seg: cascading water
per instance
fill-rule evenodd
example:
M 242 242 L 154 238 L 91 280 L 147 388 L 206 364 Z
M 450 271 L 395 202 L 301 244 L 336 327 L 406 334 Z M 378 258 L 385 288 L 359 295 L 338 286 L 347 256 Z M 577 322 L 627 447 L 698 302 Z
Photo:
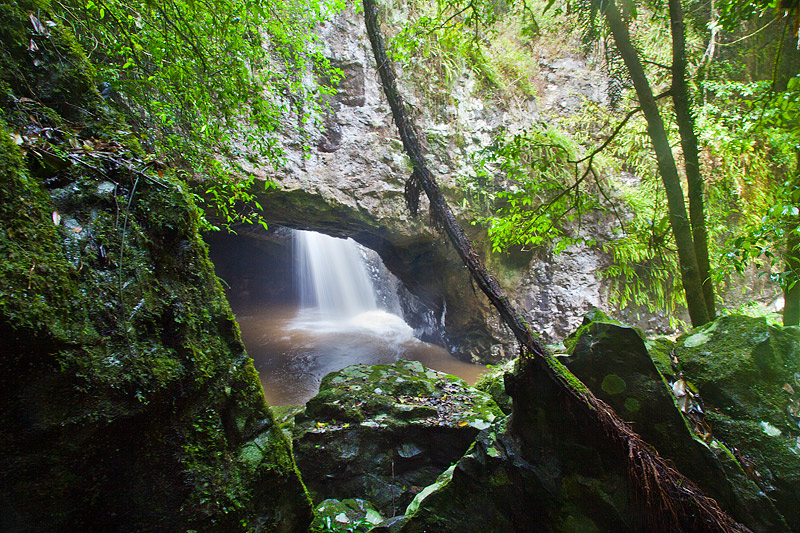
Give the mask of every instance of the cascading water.
M 323 318 L 349 318 L 365 312 L 378 309 L 373 287 L 356 243 L 350 239 L 339 239 L 311 231 L 295 231 L 295 255 L 298 268 L 297 282 L 301 303 L 305 308 L 315 307 Z
M 385 295 L 392 283 L 383 282 L 380 297 L 376 297 L 376 291 L 365 263 L 365 255 L 372 252 L 362 248 L 350 239 L 340 239 L 313 232 L 298 231 L 294 233 L 295 278 L 300 308 L 262 307 L 236 310 L 245 344 L 259 371 L 267 399 L 271 405 L 303 404 L 317 393 L 321 379 L 327 374 L 353 364 L 389 364 L 401 359 L 417 360 L 430 367 L 461 376 L 472 383 L 483 368 L 456 360 L 442 347 L 426 343 L 414 338 L 414 330 L 401 318 L 397 294 Z M 384 271 L 376 254 L 370 264 L 378 263 Z
M 343 334 L 368 334 L 379 336 L 384 343 L 384 350 L 389 349 L 397 356 L 404 350 L 401 344 L 413 340 L 413 330 L 399 315 L 396 309 L 387 310 L 384 305 L 378 306 L 373 281 L 368 274 L 361 247 L 351 239 L 341 239 L 314 232 L 297 230 L 294 241 L 297 270 L 297 283 L 301 308 L 293 326 L 298 329 L 332 332 Z M 355 353 L 362 351 L 356 348 Z

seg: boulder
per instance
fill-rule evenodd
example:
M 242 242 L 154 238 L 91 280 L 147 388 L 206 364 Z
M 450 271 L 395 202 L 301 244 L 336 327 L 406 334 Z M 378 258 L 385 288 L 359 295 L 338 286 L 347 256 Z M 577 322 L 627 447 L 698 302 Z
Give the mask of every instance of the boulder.
M 327 499 L 318 504 L 314 510 L 315 518 L 311 525 L 311 531 L 342 531 L 346 532 L 369 531 L 372 527 L 384 523 L 384 518 L 374 507 L 370 502 L 360 499 L 347 499 L 343 500 Z
M 606 445 L 604 440 L 592 438 L 592 432 L 600 430 L 587 414 L 564 410 L 559 390 L 552 381 L 539 370 L 531 359 L 517 359 L 514 371 L 506 375 L 506 390 L 513 399 L 513 415 L 495 422 L 479 434 L 473 446 L 454 466 L 439 477 L 436 484 L 423 490 L 407 508 L 407 521 L 401 528 L 406 532 L 441 531 L 475 531 L 491 523 L 491 530 L 512 532 L 543 531 L 636 531 L 645 529 L 647 514 L 634 496 L 628 480 L 626 458 Z M 567 379 L 576 380 L 565 368 L 553 360 L 556 370 Z
M 705 326 L 694 329 L 677 340 L 674 350 L 687 381 L 694 385 L 705 403 L 707 419 L 716 437 L 731 447 L 738 461 L 773 501 L 793 530 L 800 530 L 800 442 L 800 328 L 771 326 L 764 319 L 739 316 L 725 316 Z
M 425 368 L 417 361 L 400 361 L 392 365 L 356 365 L 328 375 L 322 381 L 319 394 L 310 400 L 304 410 L 294 415 L 293 450 L 306 485 L 315 499 L 355 497 L 370 500 L 384 515 L 391 516 L 403 510 L 417 493 L 436 480 L 437 476 L 463 455 L 478 433 L 504 415 L 489 395 L 471 388 L 458 378 Z
M 683 410 L 676 408 L 672 390 L 682 387 L 675 376 L 670 384 L 653 363 L 655 358 L 665 371 L 671 367 L 668 348 L 664 359 L 664 340 L 651 344 L 660 357 L 652 357 L 642 335 L 638 330 L 620 324 L 596 311 L 586 316 L 582 326 L 565 342 L 570 348 L 570 357 L 565 360 L 567 366 L 596 396 L 612 406 L 619 416 L 633 427 L 645 441 L 654 446 L 661 456 L 672 461 L 679 471 L 694 481 L 708 495 L 712 497 L 735 518 L 755 531 L 788 531 L 788 527 L 771 501 L 746 474 L 724 443 L 713 436 L 702 424 L 700 416 L 690 405 L 682 404 Z M 705 440 L 697 435 L 689 426 L 698 428 Z
M 476 524 L 488 524 L 501 531 L 528 531 L 532 529 L 559 531 L 637 531 L 656 528 L 651 513 L 630 481 L 626 457 L 604 439 L 591 437 L 603 431 L 594 416 L 575 410 L 564 410 L 561 390 L 529 359 L 519 359 L 505 377 L 505 391 L 513 400 L 512 416 L 498 420 L 480 433 L 467 453 L 431 485 L 420 492 L 406 509 L 406 517 L 395 527 L 383 531 L 474 531 Z M 663 339 L 646 343 L 638 331 L 615 322 L 595 312 L 578 331 L 565 341 L 570 355 L 547 362 L 565 381 L 584 387 L 558 359 L 565 361 L 596 395 L 609 404 L 662 454 L 693 480 L 735 518 L 756 531 L 784 531 L 797 530 L 779 498 L 775 498 L 778 508 L 766 495 L 738 451 L 731 451 L 727 437 L 713 424 L 713 434 L 698 437 L 693 430 L 702 419 L 685 419 L 670 391 L 680 376 L 663 377 L 647 351 L 650 345 L 660 368 L 672 370 L 671 343 Z M 782 346 L 784 356 L 794 353 L 791 340 L 795 332 L 783 329 L 784 337 L 773 339 L 773 347 Z M 755 426 L 760 440 L 781 438 L 772 427 L 759 423 Z M 785 478 L 775 477 L 774 485 L 792 482 L 795 471 L 780 470 Z M 745 325 L 740 323 L 743 337 L 764 340 L 762 335 L 745 332 Z M 778 355 L 761 353 L 763 360 L 776 362 Z M 487 388 L 496 390 L 497 379 L 486 378 Z M 793 376 L 794 368 L 786 364 L 785 378 Z M 701 399 L 694 394 L 695 410 Z M 785 396 L 792 391 L 778 387 Z M 674 349 L 679 352 L 683 339 Z M 791 430 L 786 424 L 780 432 Z
M 285 437 L 275 424 L 252 363 L 245 352 L 237 326 L 200 236 L 198 210 L 181 182 L 164 172 L 143 170 L 136 142 L 118 117 L 112 116 L 94 87 L 93 70 L 68 28 L 47 12 L 46 2 L 23 0 L 0 4 L 0 283 L 0 529 L 6 531 L 236 531 L 241 530 L 306 531 L 312 511 Z M 46 21 L 47 36 L 35 30 Z

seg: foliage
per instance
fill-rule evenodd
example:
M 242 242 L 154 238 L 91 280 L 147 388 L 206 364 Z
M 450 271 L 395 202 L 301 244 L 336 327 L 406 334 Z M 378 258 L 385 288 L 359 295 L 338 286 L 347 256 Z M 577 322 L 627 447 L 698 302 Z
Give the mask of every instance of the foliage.
M 787 92 L 773 93 L 769 82 L 747 84 L 739 83 L 706 83 L 721 104 L 704 106 L 705 118 L 711 126 L 707 129 L 715 134 L 715 149 L 720 153 L 723 170 L 737 179 L 740 190 L 746 191 L 759 190 L 764 192 L 760 197 L 750 194 L 742 205 L 741 229 L 729 239 L 723 265 L 730 271 L 743 272 L 747 265 L 755 263 L 759 268 L 764 259 L 768 268 L 764 271 L 786 291 L 798 282 L 798 273 L 788 269 L 780 271 L 776 268 L 784 262 L 787 256 L 799 256 L 800 250 L 785 250 L 788 232 L 798 232 L 798 218 L 800 214 L 800 179 L 797 175 L 797 154 L 800 149 L 800 75 L 789 81 Z
M 236 213 L 236 203 L 253 204 L 254 196 L 250 191 L 253 181 L 232 159 L 262 160 L 273 166 L 281 165 L 282 153 L 277 134 L 288 114 L 298 113 L 302 125 L 311 119 L 318 108 L 316 97 L 333 91 L 330 86 L 318 85 L 316 95 L 308 92 L 304 83 L 316 70 L 335 83 L 339 76 L 321 53 L 315 27 L 344 5 L 340 0 L 315 0 L 311 2 L 251 0 L 171 0 L 152 2 L 145 0 L 54 0 L 53 9 L 74 31 L 97 66 L 101 92 L 109 104 L 123 111 L 148 150 L 203 184 L 199 188 L 199 196 L 218 209 L 228 223 L 239 217 L 253 222 L 256 213 Z
M 578 147 L 567 137 L 554 128 L 529 130 L 515 135 L 500 134 L 493 143 L 477 155 L 475 179 L 465 182 L 475 191 L 481 190 L 481 185 L 490 183 L 488 176 L 493 173 L 503 176 L 502 183 L 482 192 L 493 200 L 494 207 L 492 215 L 477 220 L 487 224 L 494 252 L 503 252 L 514 245 L 528 249 L 546 244 L 552 245 L 557 254 L 570 245 L 582 242 L 593 245 L 593 241 L 582 238 L 567 229 L 583 215 L 600 207 L 596 195 L 587 194 L 587 177 L 596 177 L 588 167 L 584 172 L 576 163 L 575 153 Z
M 526 99 L 536 95 L 536 88 L 531 81 L 538 70 L 538 58 L 531 53 L 533 44 L 542 34 L 542 26 L 551 28 L 549 37 L 558 42 L 558 24 L 542 25 L 541 15 L 533 16 L 539 4 L 544 5 L 544 0 L 500 3 L 490 0 L 475 2 L 440 0 L 436 3 L 416 2 L 409 6 L 410 20 L 392 40 L 394 59 L 400 61 L 410 72 L 425 82 L 418 85 L 428 92 L 427 99 L 439 103 L 458 103 L 449 101 L 449 94 L 445 94 L 442 102 L 442 94 L 430 94 L 435 87 L 449 93 L 456 79 L 466 71 L 472 71 L 485 93 L 503 99 Z M 544 22 L 549 22 L 552 17 L 547 15 Z M 435 83 L 431 84 L 430 76 L 434 75 Z

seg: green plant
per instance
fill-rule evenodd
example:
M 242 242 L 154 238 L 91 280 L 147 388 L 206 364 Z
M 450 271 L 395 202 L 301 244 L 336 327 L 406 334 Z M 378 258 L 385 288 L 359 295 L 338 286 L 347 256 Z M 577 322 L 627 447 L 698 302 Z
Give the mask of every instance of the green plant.
M 97 66 L 101 93 L 109 104 L 124 113 L 147 151 L 179 170 L 196 185 L 197 198 L 220 212 L 223 222 L 258 220 L 252 187 L 254 180 L 235 161 L 249 159 L 274 167 L 281 165 L 283 154 L 277 133 L 289 114 L 297 114 L 301 124 L 313 119 L 320 108 L 319 97 L 334 91 L 331 85 L 318 84 L 310 89 L 304 81 L 316 71 L 335 85 L 340 75 L 321 53 L 315 27 L 344 6 L 341 0 L 314 0 L 310 2 L 251 0 L 167 0 L 154 3 L 146 0 L 53 0 L 54 15 L 70 26 Z M 249 211 L 236 210 L 241 203 L 250 205 Z

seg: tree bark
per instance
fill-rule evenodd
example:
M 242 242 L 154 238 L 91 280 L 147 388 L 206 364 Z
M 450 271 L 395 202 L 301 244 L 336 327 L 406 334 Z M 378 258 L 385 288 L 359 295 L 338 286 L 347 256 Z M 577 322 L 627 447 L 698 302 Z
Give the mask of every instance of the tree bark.
M 677 247 L 682 283 L 692 324 L 698 326 L 709 322 L 711 318 L 707 308 L 703 294 L 703 286 L 697 259 L 690 225 L 686 210 L 680 179 L 661 116 L 638 54 L 631 41 L 627 26 L 623 21 L 614 0 L 610 0 L 607 5 L 604 14 L 619 51 L 631 76 L 642 110 L 648 125 L 648 133 L 656 155 L 658 167 L 667 196 L 670 222 Z
M 785 259 L 785 268 L 787 272 L 791 272 L 792 276 L 796 281 L 793 287 L 784 289 L 783 293 L 784 297 L 783 326 L 796 326 L 800 325 L 800 236 L 797 232 L 799 228 L 794 224 L 787 239 L 787 246 L 788 250 Z
M 785 223 L 784 230 L 786 237 L 785 248 L 783 253 L 784 265 L 784 274 L 791 279 L 797 280 L 793 287 L 784 287 L 783 292 L 784 299 L 783 320 L 784 326 L 800 325 L 800 232 L 800 225 L 797 220 L 791 218 Z M 777 92 L 787 91 L 789 79 L 798 74 L 798 65 L 800 65 L 800 51 L 796 46 L 794 33 L 783 30 L 781 38 L 773 83 L 773 89 Z M 793 186 L 800 189 L 800 151 L 797 151 L 795 173 L 793 179 Z M 795 202 L 795 207 L 800 207 L 800 202 Z M 787 20 L 785 24 L 788 26 L 791 23 Z
M 695 253 L 707 311 L 711 321 L 715 316 L 715 303 L 714 287 L 711 279 L 707 230 L 704 206 L 704 183 L 700 170 L 698 141 L 696 136 L 692 102 L 686 78 L 686 52 L 684 20 L 680 0 L 668 0 L 671 25 L 673 58 L 671 91 L 681 140 L 681 146 L 687 180 L 687 190 L 689 202 L 689 214 Z
M 800 224 L 795 220 L 788 223 L 785 229 L 786 235 L 786 249 L 784 253 L 785 273 L 791 279 L 796 280 L 793 286 L 784 288 L 783 292 L 784 298 L 783 321 L 784 326 L 800 326 Z M 798 151 L 794 181 L 796 187 L 800 188 L 800 151 Z
M 387 56 L 379 24 L 375 0 L 363 0 L 365 22 L 383 89 L 388 101 L 405 150 L 413 165 L 413 173 L 406 185 L 406 192 L 414 194 L 424 190 L 429 200 L 432 217 L 444 230 L 475 281 L 490 300 L 523 348 L 526 362 L 551 379 L 564 394 L 564 399 L 570 409 L 581 409 L 597 421 L 601 429 L 593 438 L 606 439 L 624 453 L 627 458 L 632 484 L 640 489 L 640 495 L 652 513 L 653 530 L 676 531 L 684 530 L 701 531 L 750 531 L 732 519 L 719 508 L 715 501 L 704 496 L 692 482 L 670 467 L 606 404 L 594 396 L 588 389 L 578 386 L 559 370 L 560 365 L 538 340 L 505 295 L 496 280 L 487 271 L 470 240 L 455 219 L 435 180 L 427 168 L 423 150 L 407 112 L 404 101 L 398 89 L 393 67 Z M 409 205 L 417 206 L 413 198 Z

